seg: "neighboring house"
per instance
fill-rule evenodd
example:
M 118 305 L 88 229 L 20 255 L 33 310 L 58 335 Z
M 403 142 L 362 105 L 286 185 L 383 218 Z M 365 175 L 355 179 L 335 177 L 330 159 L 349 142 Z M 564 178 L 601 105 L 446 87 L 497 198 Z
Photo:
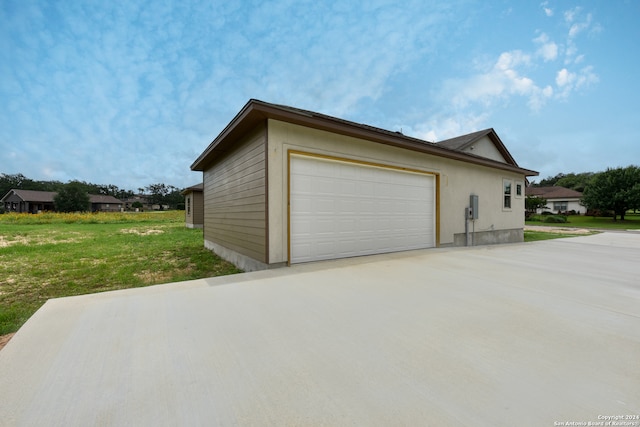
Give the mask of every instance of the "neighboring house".
M 203 184 L 200 183 L 187 188 L 180 193 L 185 196 L 185 219 L 186 227 L 191 228 L 203 228 L 204 220 L 204 207 L 203 188 Z
M 534 196 L 541 197 L 547 200 L 547 206 L 537 210 L 536 214 L 545 211 L 550 211 L 560 213 L 562 213 L 574 211 L 579 214 L 586 214 L 586 207 L 581 205 L 580 201 L 582 197 L 582 193 L 574 190 L 559 186 L 553 186 L 549 187 L 526 187 L 526 196 Z
M 55 211 L 54 199 L 57 194 L 56 192 L 11 189 L 1 200 L 6 211 L 25 213 L 38 213 L 44 211 Z M 120 211 L 123 206 L 123 202 L 113 196 L 97 195 L 89 195 L 92 211 Z
M 133 206 L 134 203 L 139 202 L 142 206 L 142 208 L 137 208 L 144 210 L 153 210 L 154 205 L 150 204 L 148 199 L 146 195 L 141 194 L 137 194 L 127 198 L 123 200 L 125 210 L 136 210 Z
M 112 196 L 100 195 L 93 195 L 89 195 L 91 206 L 91 211 L 96 212 L 100 211 L 105 212 L 121 212 L 124 208 L 124 203 L 120 200 Z
M 490 129 L 436 144 L 389 131 L 301 109 L 250 100 L 191 166 L 192 170 L 203 172 L 204 215 L 204 245 L 245 270 L 255 270 L 311 261 L 434 247 L 461 246 L 468 244 L 471 230 L 473 245 L 523 241 L 525 178 L 539 173 L 519 167 L 494 130 Z M 471 222 L 466 216 L 472 201 L 477 202 L 476 219 Z
M 11 189 L 1 200 L 6 211 L 22 213 L 38 213 L 44 211 L 54 211 L 54 198 L 57 193 L 53 192 L 15 189 Z

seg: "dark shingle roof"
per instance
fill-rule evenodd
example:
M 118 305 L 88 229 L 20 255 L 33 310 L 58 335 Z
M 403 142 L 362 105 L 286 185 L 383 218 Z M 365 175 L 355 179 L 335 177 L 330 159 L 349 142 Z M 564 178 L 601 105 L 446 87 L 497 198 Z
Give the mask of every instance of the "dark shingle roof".
M 267 120 L 271 119 L 366 140 L 392 146 L 460 161 L 521 173 L 527 176 L 537 176 L 538 172 L 519 167 L 510 155 L 493 130 L 489 129 L 491 138 L 503 155 L 506 162 L 499 161 L 449 148 L 444 145 L 435 143 L 404 135 L 400 133 L 350 121 L 307 110 L 251 99 L 193 163 L 190 168 L 195 171 L 204 171 L 218 157 L 232 150 L 234 141 L 256 127 L 264 124 Z
M 493 128 L 490 128 L 441 141 L 437 144 L 452 150 L 459 151 L 463 151 L 480 139 L 486 136 L 490 139 L 507 163 L 517 166 L 515 159 L 511 155 L 504 144 L 502 142 Z
M 487 129 L 483 130 L 456 137 L 445 140 L 438 142 L 438 144 L 447 148 L 455 150 L 463 150 L 479 139 L 485 136 L 490 133 L 494 129 Z
M 54 198 L 57 193 L 53 192 L 43 191 L 28 190 L 16 189 L 12 189 L 3 198 L 7 196 L 12 193 L 16 195 L 24 201 L 31 202 L 50 203 L 54 203 Z
M 187 194 L 195 191 L 199 191 L 200 192 L 204 190 L 204 185 L 203 183 L 199 183 L 188 187 L 181 192 L 182 195 L 186 195 Z
M 104 195 L 93 195 L 89 194 L 90 202 L 92 203 L 109 204 L 113 203 L 116 204 L 120 204 L 123 202 L 122 201 L 112 196 Z
M 574 190 L 559 186 L 553 186 L 549 187 L 527 187 L 525 190 L 525 194 L 528 196 L 535 196 L 542 197 L 546 199 L 559 199 L 580 198 L 582 197 L 582 193 Z

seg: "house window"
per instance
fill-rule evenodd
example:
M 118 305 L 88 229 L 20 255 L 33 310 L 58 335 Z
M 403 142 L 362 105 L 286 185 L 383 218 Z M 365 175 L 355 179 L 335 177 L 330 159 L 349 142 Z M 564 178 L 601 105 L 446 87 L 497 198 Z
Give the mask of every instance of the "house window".
M 553 202 L 553 207 L 554 211 L 563 212 L 567 211 L 568 209 L 568 202 L 566 201 L 559 201 L 557 202 Z
M 187 214 L 190 215 L 191 207 L 191 197 L 189 197 L 191 196 L 187 197 Z
M 512 182 L 509 180 L 504 180 L 503 183 L 503 208 L 506 209 L 511 209 L 512 186 Z
M 522 196 L 522 192 L 523 184 L 521 183 L 516 183 L 516 197 L 520 197 Z

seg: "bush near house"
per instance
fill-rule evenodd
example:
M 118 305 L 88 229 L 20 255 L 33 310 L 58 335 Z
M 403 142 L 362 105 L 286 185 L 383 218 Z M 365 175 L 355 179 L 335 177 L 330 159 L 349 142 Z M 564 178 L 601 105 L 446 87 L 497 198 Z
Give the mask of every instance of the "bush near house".
M 546 223 L 567 223 L 568 221 L 567 217 L 562 215 L 549 215 L 545 217 L 543 222 Z

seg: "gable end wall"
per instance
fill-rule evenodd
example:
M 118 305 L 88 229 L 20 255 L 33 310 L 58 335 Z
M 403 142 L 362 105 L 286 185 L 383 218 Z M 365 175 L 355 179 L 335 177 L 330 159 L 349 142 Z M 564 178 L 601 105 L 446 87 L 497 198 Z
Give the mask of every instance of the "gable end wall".
M 494 160 L 505 163 L 506 161 L 502 154 L 498 150 L 495 145 L 489 138 L 490 137 L 485 136 L 464 150 L 465 152 Z

